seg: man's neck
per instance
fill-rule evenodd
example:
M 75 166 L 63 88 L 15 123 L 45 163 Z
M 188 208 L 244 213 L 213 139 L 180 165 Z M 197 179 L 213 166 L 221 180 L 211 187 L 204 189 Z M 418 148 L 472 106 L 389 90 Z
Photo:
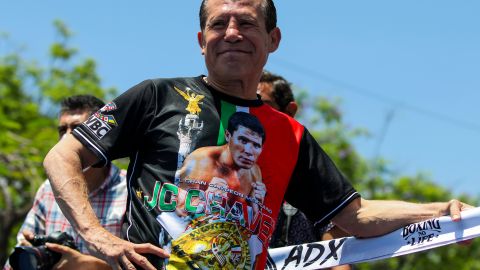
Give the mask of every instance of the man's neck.
M 224 166 L 232 170 L 233 170 L 237 169 L 233 159 L 232 156 L 232 155 L 228 147 L 228 144 L 226 144 L 222 146 L 222 151 L 220 156 L 219 157 L 219 162 Z
M 244 80 L 240 79 L 236 80 L 219 80 L 212 76 L 207 76 L 209 77 L 204 77 L 205 82 L 214 88 L 218 91 L 226 94 L 232 96 L 243 99 L 250 100 L 257 100 L 257 90 L 258 80 Z

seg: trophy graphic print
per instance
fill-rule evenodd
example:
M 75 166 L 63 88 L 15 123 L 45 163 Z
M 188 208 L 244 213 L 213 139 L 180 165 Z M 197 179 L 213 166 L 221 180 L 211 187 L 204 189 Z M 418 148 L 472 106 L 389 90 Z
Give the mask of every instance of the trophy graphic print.
M 174 86 L 174 89 L 189 103 L 185 109 L 189 112 L 184 118 L 180 119 L 178 128 L 177 133 L 180 143 L 179 151 L 178 153 L 177 170 L 181 167 L 186 156 L 191 152 L 193 144 L 196 138 L 203 128 L 203 121 L 199 120 L 199 115 L 201 111 L 199 104 L 201 104 L 201 100 L 206 96 L 200 95 L 194 92 L 188 87 L 186 88 L 185 92 Z M 175 180 L 177 181 L 177 177 Z

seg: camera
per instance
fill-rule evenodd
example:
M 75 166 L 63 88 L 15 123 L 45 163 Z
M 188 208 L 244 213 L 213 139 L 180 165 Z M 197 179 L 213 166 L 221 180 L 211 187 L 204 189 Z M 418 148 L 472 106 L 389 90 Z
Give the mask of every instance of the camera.
M 50 250 L 45 246 L 45 242 L 54 243 L 67 246 L 73 249 L 77 249 L 73 239 L 68 233 L 58 231 L 46 236 L 44 235 L 35 235 L 31 242 L 33 246 L 16 246 L 14 252 L 10 255 L 9 260 L 10 264 L 14 270 L 31 270 L 36 269 L 41 270 L 46 269 L 50 269 L 61 259 L 61 254 Z

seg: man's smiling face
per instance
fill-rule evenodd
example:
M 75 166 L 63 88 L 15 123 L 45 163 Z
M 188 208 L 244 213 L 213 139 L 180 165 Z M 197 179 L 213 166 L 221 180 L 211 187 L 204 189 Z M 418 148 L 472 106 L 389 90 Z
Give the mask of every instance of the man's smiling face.
M 206 61 L 207 68 L 212 75 L 230 79 L 243 78 L 249 74 L 260 74 L 268 58 L 268 54 L 276 49 L 278 44 L 272 37 L 272 33 L 279 33 L 278 27 L 267 34 L 265 23 L 265 19 L 261 10 L 261 0 L 240 0 L 236 1 L 226 0 L 208 0 L 206 9 L 208 15 L 204 31 L 198 34 L 199 42 Z

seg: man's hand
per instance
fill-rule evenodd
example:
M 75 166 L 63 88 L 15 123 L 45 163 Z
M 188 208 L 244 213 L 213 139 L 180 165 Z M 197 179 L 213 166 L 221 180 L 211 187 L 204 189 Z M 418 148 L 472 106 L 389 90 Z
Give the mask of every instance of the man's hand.
M 253 189 L 253 195 L 259 202 L 263 203 L 266 193 L 266 186 L 264 183 L 260 182 L 254 182 L 252 183 Z
M 34 233 L 28 230 L 23 230 L 22 233 L 25 239 L 22 239 L 19 243 L 20 246 L 32 246 L 31 240 L 32 241 L 34 237 Z
M 83 254 L 78 251 L 66 246 L 52 243 L 46 243 L 47 248 L 50 250 L 61 254 L 62 256 L 59 262 L 54 265 L 53 270 L 65 270 L 72 269 L 97 270 L 95 269 L 103 270 L 112 269 L 106 262 L 92 256 L 87 255 Z
M 460 202 L 459 200 L 453 199 L 448 202 L 447 208 L 448 213 L 451 217 L 452 221 L 454 221 L 456 222 L 461 220 L 461 217 L 460 212 L 469 209 L 474 208 L 474 207 L 465 203 Z
M 472 206 L 455 199 L 453 199 L 448 202 L 448 211 L 451 217 L 452 221 L 457 222 L 461 220 L 461 216 L 460 212 L 468 209 L 475 208 Z M 458 245 L 464 246 L 468 246 L 472 244 L 473 240 L 474 239 L 469 239 L 471 240 L 467 240 L 460 242 L 458 242 Z
M 213 177 L 210 182 L 209 185 L 210 186 L 206 189 L 205 193 L 208 197 L 208 194 L 214 194 L 215 197 L 227 197 L 229 193 L 219 188 L 223 188 L 221 187 L 228 189 L 228 184 L 226 180 L 222 178 L 217 177 Z
M 109 232 L 102 228 L 102 230 L 97 233 L 92 233 L 94 239 L 89 239 L 89 248 L 95 256 L 107 262 L 113 270 L 128 269 L 136 269 L 134 264 L 142 269 L 153 270 L 157 269 L 144 257 L 140 254 L 147 253 L 164 258 L 168 258 L 169 254 L 162 249 L 149 243 L 139 244 L 135 244 L 121 239 L 113 235 Z

